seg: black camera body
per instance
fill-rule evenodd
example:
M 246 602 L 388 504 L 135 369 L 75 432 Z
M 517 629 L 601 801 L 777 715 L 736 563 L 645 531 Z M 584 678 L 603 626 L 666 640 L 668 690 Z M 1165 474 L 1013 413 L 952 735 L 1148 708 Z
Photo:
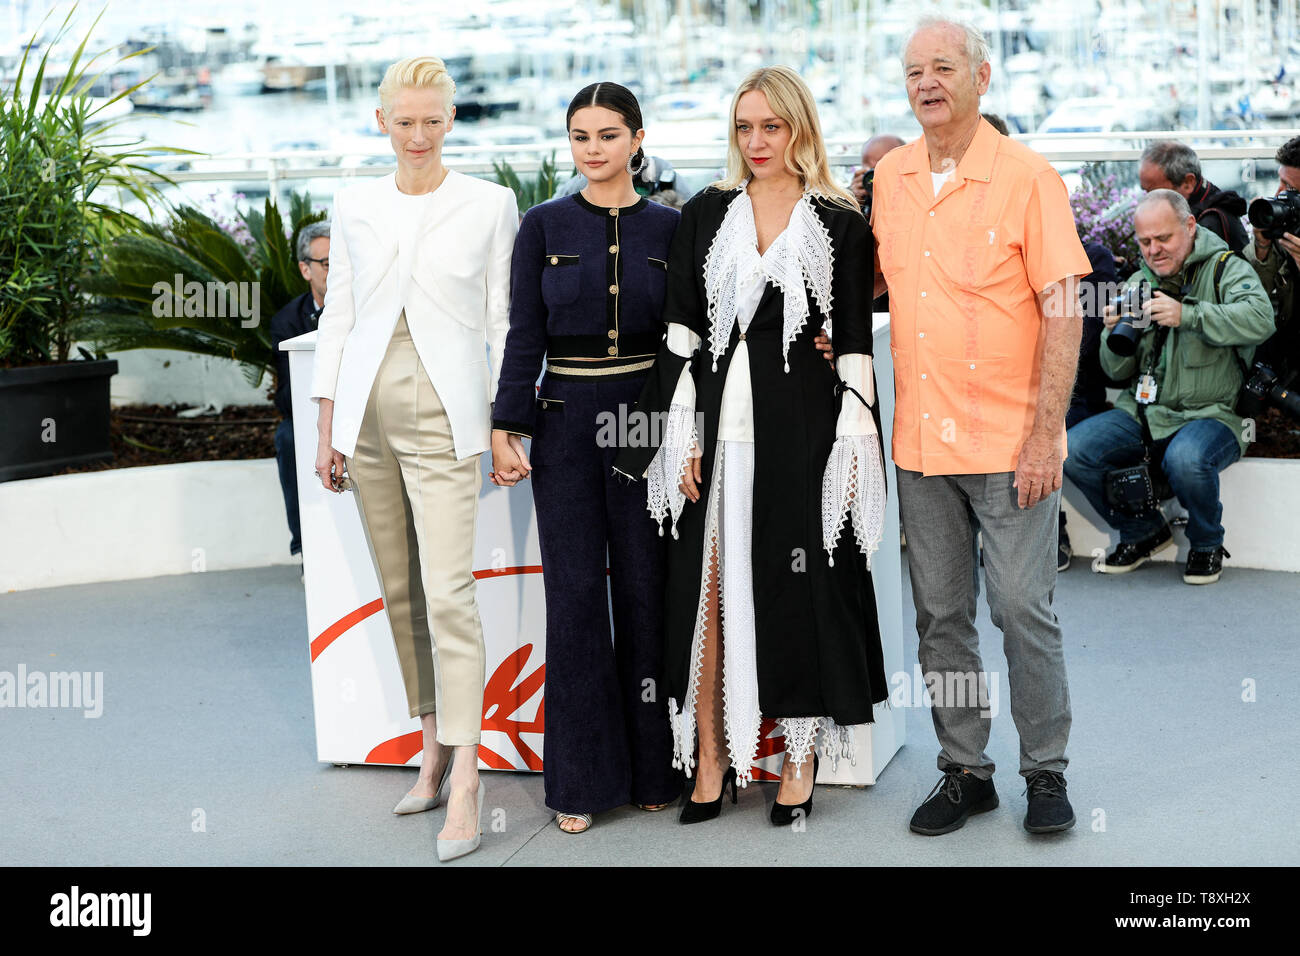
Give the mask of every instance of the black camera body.
M 860 208 L 865 217 L 870 217 L 873 198 L 874 169 L 864 171 L 862 179 L 862 186 L 865 192 L 865 197 L 860 204 Z
M 1261 362 L 1256 362 L 1248 379 L 1243 386 L 1243 391 L 1264 405 L 1275 407 L 1296 420 L 1300 420 L 1300 395 L 1283 384 L 1282 379 L 1273 369 Z
M 1300 191 L 1288 189 L 1273 197 L 1261 197 L 1254 200 L 1248 205 L 1248 219 L 1252 226 L 1271 241 L 1277 241 L 1285 232 L 1300 236 Z
M 1145 304 L 1151 300 L 1153 292 L 1149 282 L 1144 278 L 1138 284 L 1124 288 L 1112 301 L 1110 307 L 1118 313 L 1118 320 L 1107 339 L 1107 344 L 1111 351 L 1120 356 L 1127 357 L 1132 356 L 1136 351 L 1141 332 L 1151 322 L 1143 312 Z

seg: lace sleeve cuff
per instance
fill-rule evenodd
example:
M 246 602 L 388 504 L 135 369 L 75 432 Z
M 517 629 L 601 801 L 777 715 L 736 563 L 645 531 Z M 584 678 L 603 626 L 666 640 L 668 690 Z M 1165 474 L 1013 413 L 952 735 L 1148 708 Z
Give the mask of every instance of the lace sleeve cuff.
M 823 543 L 828 554 L 829 564 L 833 566 L 833 551 L 846 521 L 850 516 L 858 547 L 866 557 L 869 571 L 871 555 L 879 546 L 883 532 L 886 489 L 879 435 L 839 436 L 834 444 L 824 473 L 822 495 L 822 515 Z
M 688 369 L 684 369 L 681 380 L 668 413 L 663 440 L 647 471 L 647 506 L 653 520 L 660 525 L 659 534 L 663 534 L 662 521 L 668 517 L 674 539 L 678 537 L 676 526 L 687 498 L 679 486 L 692 457 L 691 453 L 698 441 L 694 410 L 694 389 Z M 689 404 L 678 403 L 678 396 L 683 393 L 683 385 L 689 385 Z
M 850 517 L 858 547 L 866 557 L 869 570 L 871 555 L 879 546 L 883 533 L 886 487 L 880 439 L 871 410 L 851 391 L 845 390 L 834 442 L 823 477 L 822 510 L 823 543 L 833 567 L 833 552 L 845 523 Z M 871 356 L 856 353 L 841 356 L 836 363 L 843 382 L 870 403 L 875 401 Z

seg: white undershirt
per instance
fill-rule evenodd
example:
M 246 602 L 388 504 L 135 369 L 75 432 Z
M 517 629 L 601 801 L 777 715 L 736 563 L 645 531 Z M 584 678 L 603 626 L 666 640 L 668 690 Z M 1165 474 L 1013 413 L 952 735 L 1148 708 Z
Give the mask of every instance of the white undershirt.
M 394 185 L 394 191 L 400 198 L 399 202 L 401 211 L 396 230 L 399 274 L 408 280 L 413 270 L 413 259 L 419 233 L 428 218 L 428 212 L 440 190 L 417 194 L 404 193 Z
M 719 440 L 754 442 L 752 406 L 752 394 L 747 341 L 741 340 L 737 344 L 728 369 L 721 406 L 718 436 Z M 753 272 L 747 277 L 737 277 L 737 323 L 742 334 L 746 332 L 766 288 L 767 280 L 761 272 Z
M 938 195 L 944 183 L 951 178 L 955 170 L 951 169 L 942 173 L 931 173 L 933 188 L 935 196 Z

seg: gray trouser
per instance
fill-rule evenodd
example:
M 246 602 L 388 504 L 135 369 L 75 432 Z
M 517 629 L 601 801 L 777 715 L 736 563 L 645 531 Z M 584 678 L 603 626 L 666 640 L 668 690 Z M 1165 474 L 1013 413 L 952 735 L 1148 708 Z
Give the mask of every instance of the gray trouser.
M 943 685 L 932 685 L 932 717 L 940 746 L 938 767 L 960 766 L 987 780 L 996 767 L 985 751 L 991 727 L 990 709 L 971 694 L 953 693 L 984 677 L 975 622 L 979 575 L 975 532 L 983 532 L 984 567 L 992 622 L 1003 632 L 1011 710 L 1020 738 L 1020 774 L 1044 769 L 1064 772 L 1071 714 L 1060 626 L 1051 607 L 1056 579 L 1057 518 L 1060 494 L 1059 490 L 1030 509 L 1019 509 L 1013 473 L 927 476 L 897 467 L 900 514 L 906 541 L 919 640 L 919 663 L 929 685 L 934 673 Z

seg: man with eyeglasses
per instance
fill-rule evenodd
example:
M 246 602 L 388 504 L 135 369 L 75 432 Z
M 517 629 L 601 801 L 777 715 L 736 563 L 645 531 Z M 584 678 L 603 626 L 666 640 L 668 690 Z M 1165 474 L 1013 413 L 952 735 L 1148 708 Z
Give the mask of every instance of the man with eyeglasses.
M 309 282 L 309 290 L 289 301 L 271 320 L 271 344 L 276 368 L 275 403 L 283 418 L 276 431 L 274 444 L 290 533 L 290 554 L 301 554 L 301 541 L 295 465 L 295 452 L 288 352 L 280 351 L 280 342 L 316 330 L 318 318 L 325 300 L 329 263 L 330 227 L 328 222 L 317 222 L 304 227 L 298 235 L 296 250 L 300 274 Z

